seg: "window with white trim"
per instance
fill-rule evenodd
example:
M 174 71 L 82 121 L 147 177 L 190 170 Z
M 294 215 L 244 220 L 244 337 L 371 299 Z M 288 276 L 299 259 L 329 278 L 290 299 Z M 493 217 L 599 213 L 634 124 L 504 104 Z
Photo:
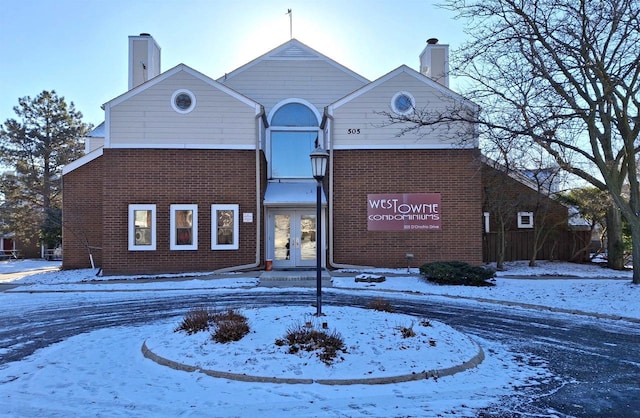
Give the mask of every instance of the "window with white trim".
M 518 212 L 517 217 L 518 228 L 533 228 L 534 226 L 534 221 L 533 212 Z
M 198 246 L 198 207 L 194 204 L 175 204 L 170 206 L 170 250 L 197 250 Z
M 211 250 L 237 250 L 239 247 L 239 204 L 211 204 L 212 222 L 212 236 L 211 240 L 212 244 Z
M 196 102 L 196 98 L 194 94 L 190 90 L 184 89 L 179 89 L 173 93 L 171 99 L 170 103 L 174 111 L 182 114 L 186 114 L 191 112 L 195 108 Z
M 156 204 L 130 204 L 128 207 L 128 251 L 152 251 L 156 250 Z
M 409 92 L 403 91 L 399 91 L 392 97 L 391 102 L 391 107 L 394 113 L 401 115 L 407 115 L 414 112 L 416 104 L 415 103 L 415 98 Z
M 490 231 L 490 213 L 488 212 L 483 212 L 483 221 L 484 231 L 485 233 L 489 233 Z
M 309 155 L 321 144 L 320 137 L 321 131 L 319 127 L 320 115 L 310 104 L 293 101 L 287 101 L 275 110 L 270 117 L 270 126 L 268 130 L 268 147 L 267 152 L 269 174 L 270 178 L 285 178 L 292 179 L 303 178 L 312 179 Z

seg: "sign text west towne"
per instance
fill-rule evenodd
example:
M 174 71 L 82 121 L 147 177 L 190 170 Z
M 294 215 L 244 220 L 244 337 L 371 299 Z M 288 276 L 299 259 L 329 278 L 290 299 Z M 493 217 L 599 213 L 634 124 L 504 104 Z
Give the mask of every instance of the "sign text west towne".
M 441 193 L 405 193 L 403 194 L 367 194 L 367 215 L 369 231 L 407 231 L 430 230 L 441 230 Z

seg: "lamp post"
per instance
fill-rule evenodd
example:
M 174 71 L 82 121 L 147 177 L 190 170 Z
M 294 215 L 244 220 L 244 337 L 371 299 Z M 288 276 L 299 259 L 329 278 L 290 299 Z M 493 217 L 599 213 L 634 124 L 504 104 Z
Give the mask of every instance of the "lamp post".
M 322 182 L 326 173 L 327 165 L 329 155 L 322 147 L 317 147 L 310 155 L 313 176 L 317 182 L 316 213 L 316 271 L 317 305 L 317 311 L 316 316 L 322 316 L 322 296 L 321 292 L 322 282 L 322 221 Z

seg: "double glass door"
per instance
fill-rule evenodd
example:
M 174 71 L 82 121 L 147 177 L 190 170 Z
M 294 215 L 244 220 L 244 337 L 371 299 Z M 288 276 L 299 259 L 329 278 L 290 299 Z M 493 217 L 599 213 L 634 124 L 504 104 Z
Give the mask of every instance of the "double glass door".
M 270 230 L 273 244 L 273 266 L 276 268 L 299 267 L 312 267 L 316 265 L 316 253 L 317 249 L 316 244 L 316 214 L 312 212 L 303 210 L 273 211 L 270 218 L 271 224 Z

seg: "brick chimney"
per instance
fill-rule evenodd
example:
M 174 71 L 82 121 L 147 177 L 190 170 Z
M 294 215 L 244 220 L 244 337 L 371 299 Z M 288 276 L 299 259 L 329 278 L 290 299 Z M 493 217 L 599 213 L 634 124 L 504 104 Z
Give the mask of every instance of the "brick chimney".
M 161 49 L 150 34 L 146 33 L 142 33 L 137 36 L 129 36 L 129 67 L 128 88 L 130 90 L 151 79 L 160 74 L 160 57 Z
M 420 55 L 420 72 L 430 78 L 442 85 L 448 88 L 449 86 L 449 45 L 438 44 L 438 39 L 434 38 L 427 39 L 427 45 Z

